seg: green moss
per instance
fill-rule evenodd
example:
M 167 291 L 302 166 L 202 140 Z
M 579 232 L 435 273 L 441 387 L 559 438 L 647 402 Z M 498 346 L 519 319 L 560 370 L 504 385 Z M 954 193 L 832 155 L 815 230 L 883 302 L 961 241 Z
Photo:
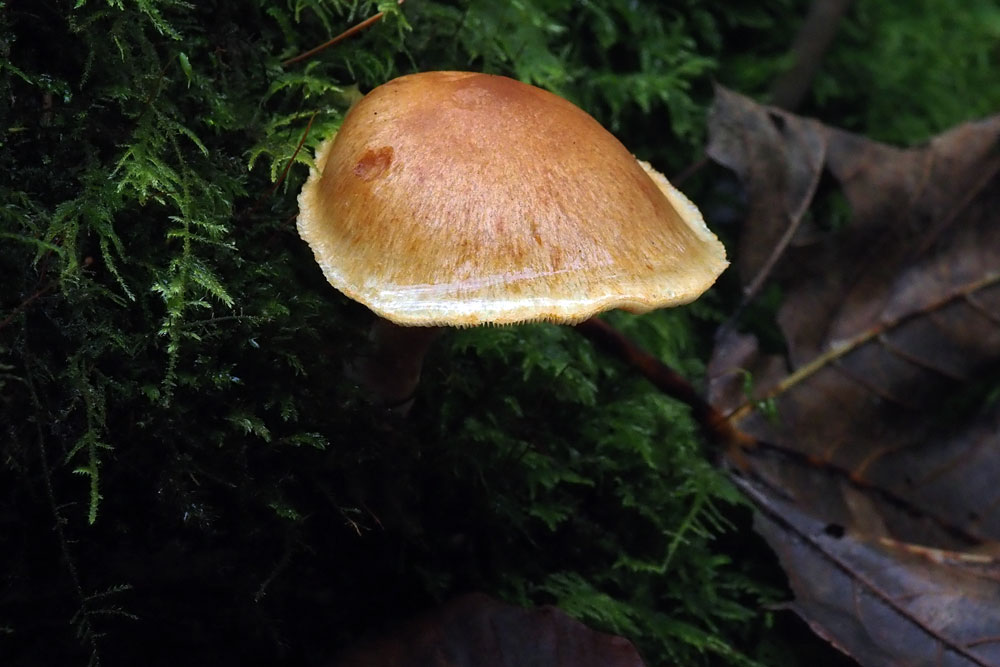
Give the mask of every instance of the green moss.
M 826 109 L 831 122 L 867 133 L 877 139 L 906 145 L 922 142 L 953 125 L 994 113 L 1000 105 L 1000 81 L 995 73 L 1000 54 L 1000 7 L 990 0 L 923 0 L 906 6 L 870 0 L 860 0 L 844 26 L 842 38 L 832 53 L 816 86 L 816 103 Z

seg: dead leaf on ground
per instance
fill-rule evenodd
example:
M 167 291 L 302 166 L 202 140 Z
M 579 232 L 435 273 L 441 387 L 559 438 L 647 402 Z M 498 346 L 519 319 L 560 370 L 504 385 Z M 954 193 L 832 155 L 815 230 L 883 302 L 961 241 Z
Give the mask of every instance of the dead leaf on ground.
M 339 667 L 644 667 L 634 645 L 624 638 L 594 631 L 552 606 L 529 610 L 499 602 L 483 594 L 468 594 L 412 621 L 395 633 L 355 649 L 334 664 Z
M 797 596 L 795 607 L 819 633 L 867 665 L 1000 665 L 1000 424 L 1000 403 L 982 405 L 983 383 L 1000 369 L 1000 116 L 954 128 L 919 149 L 894 148 L 777 110 L 720 88 L 710 120 L 710 157 L 738 173 L 747 190 L 748 208 L 737 263 L 748 299 L 766 282 L 778 285 L 784 297 L 776 318 L 788 349 L 782 354 L 763 353 L 753 335 L 722 331 L 710 365 L 710 401 L 764 445 L 748 454 L 746 478 L 740 482 L 761 511 L 760 530 L 780 556 Z M 827 182 L 837 185 L 850 208 L 850 219 L 841 227 L 816 218 L 815 205 Z M 754 388 L 749 400 L 742 389 L 748 372 Z
M 766 486 L 738 478 L 737 483 L 760 510 L 754 526 L 776 550 L 797 597 L 790 605 L 820 635 L 864 665 L 934 665 L 938 666 L 993 665 L 1000 663 L 1000 610 L 999 566 L 997 560 L 987 555 L 926 548 L 860 532 L 841 532 Z

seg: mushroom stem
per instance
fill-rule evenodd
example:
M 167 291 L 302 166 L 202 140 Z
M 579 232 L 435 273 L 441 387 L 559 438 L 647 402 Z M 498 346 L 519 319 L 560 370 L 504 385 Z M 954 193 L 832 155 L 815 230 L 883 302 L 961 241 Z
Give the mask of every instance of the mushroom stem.
M 371 352 L 361 358 L 358 368 L 359 379 L 363 387 L 377 400 L 385 406 L 398 414 L 405 415 L 412 404 L 414 392 L 419 384 L 424 357 L 433 342 L 441 333 L 442 327 L 400 326 L 379 317 L 372 326 L 369 336 L 371 343 Z

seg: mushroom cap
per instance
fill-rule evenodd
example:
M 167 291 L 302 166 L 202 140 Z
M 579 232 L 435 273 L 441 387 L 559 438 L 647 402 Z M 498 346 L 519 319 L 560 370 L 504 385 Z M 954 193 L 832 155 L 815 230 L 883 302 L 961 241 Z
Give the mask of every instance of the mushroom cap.
M 349 111 L 337 135 L 319 146 L 314 167 L 299 197 L 298 232 L 308 243 L 330 284 L 393 323 L 413 326 L 503 324 L 531 321 L 577 322 L 608 309 L 623 308 L 638 312 L 690 302 L 711 286 L 727 264 L 724 247 L 708 229 L 696 207 L 646 163 L 641 162 L 584 110 L 547 91 L 501 76 L 461 72 L 428 72 L 400 77 L 372 90 Z

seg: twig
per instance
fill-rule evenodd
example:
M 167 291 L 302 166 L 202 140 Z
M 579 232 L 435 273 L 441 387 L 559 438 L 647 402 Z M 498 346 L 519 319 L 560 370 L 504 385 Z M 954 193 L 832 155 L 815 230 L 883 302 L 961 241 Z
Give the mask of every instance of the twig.
M 48 264 L 48 259 L 51 251 L 47 251 L 41 267 L 40 274 L 36 284 L 36 291 L 11 311 L 6 318 L 0 321 L 0 330 L 8 326 L 15 316 L 34 301 L 43 296 L 50 291 L 57 285 L 58 281 L 55 279 L 50 280 L 42 287 L 38 287 L 42 282 L 47 274 Z M 82 267 L 89 267 L 94 261 L 93 257 L 87 256 L 82 263 Z
M 770 91 L 771 105 L 791 112 L 798 107 L 813 81 L 824 56 L 832 44 L 840 19 L 850 7 L 854 0 L 814 0 L 809 13 L 803 22 L 790 50 L 794 57 L 794 62 L 791 68 L 774 79 Z M 677 187 L 711 162 L 707 156 L 703 156 L 685 168 L 670 181 Z
M 577 330 L 586 336 L 601 349 L 616 356 L 637 370 L 662 392 L 688 405 L 692 411 L 692 415 L 709 438 L 715 443 L 725 448 L 739 462 L 739 451 L 754 448 L 757 443 L 754 438 L 736 429 L 728 418 L 703 398 L 686 379 L 654 356 L 641 348 L 621 333 L 602 320 L 594 317 L 576 325 Z
M 822 61 L 834 38 L 840 19 L 849 8 L 854 0 L 814 0 L 808 13 L 790 49 L 795 59 L 791 68 L 776 78 L 771 87 L 770 96 L 773 105 L 786 110 L 794 110 L 799 106 L 811 86 Z
M 344 31 L 338 35 L 324 43 L 310 50 L 282 62 L 282 66 L 286 67 L 290 65 L 306 59 L 332 46 L 381 20 L 386 12 L 378 12 L 378 13 Z M 402 5 L 405 0 L 397 0 L 397 5 Z
M 283 552 L 278 561 L 261 583 L 253 597 L 254 603 L 260 603 L 265 596 L 270 585 L 288 566 L 291 560 L 293 550 L 293 546 L 290 539 L 286 539 Z
M 32 302 L 41 297 L 51 290 L 55 285 L 55 281 L 51 281 L 46 285 L 39 289 L 21 303 L 5 318 L 0 323 L 0 330 L 4 329 L 13 319 L 16 315 L 32 303 Z
M 315 118 L 318 112 L 313 112 L 309 119 L 295 150 L 283 169 L 281 174 L 270 189 L 265 194 L 260 197 L 243 217 L 247 218 L 251 217 L 266 200 L 274 194 L 286 178 L 298 154 L 302 148 L 308 136 Z

